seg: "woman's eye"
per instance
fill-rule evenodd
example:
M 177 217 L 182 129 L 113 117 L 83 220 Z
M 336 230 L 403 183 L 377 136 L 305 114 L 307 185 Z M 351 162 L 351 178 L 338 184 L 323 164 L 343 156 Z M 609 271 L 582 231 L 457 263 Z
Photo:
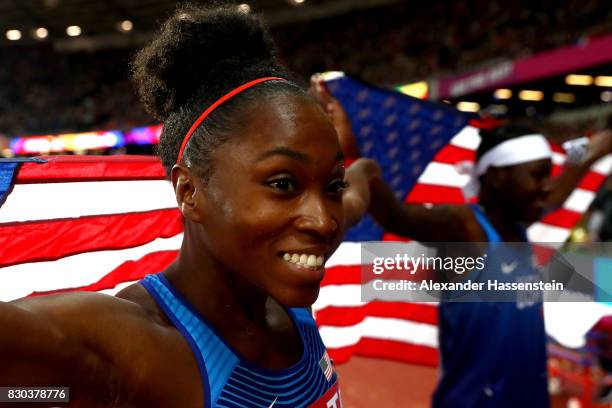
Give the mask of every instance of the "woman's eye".
M 343 180 L 336 180 L 329 185 L 328 190 L 330 193 L 335 194 L 340 194 L 349 186 L 348 182 L 347 182 Z
M 282 178 L 278 178 L 267 182 L 268 186 L 269 186 L 275 189 L 285 192 L 295 191 L 296 189 L 296 184 L 294 180 L 290 178 L 286 177 Z

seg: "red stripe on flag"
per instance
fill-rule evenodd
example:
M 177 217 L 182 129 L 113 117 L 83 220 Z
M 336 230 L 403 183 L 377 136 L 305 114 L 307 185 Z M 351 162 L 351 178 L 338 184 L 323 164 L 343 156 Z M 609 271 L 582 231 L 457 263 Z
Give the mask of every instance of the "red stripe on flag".
M 451 145 L 447 145 L 436 154 L 433 160 L 435 162 L 439 162 L 449 164 L 455 164 L 464 161 L 475 162 L 475 151 L 457 146 Z
M 386 241 L 406 242 L 411 242 L 411 239 L 397 235 L 390 233 L 384 233 L 381 240 Z
M 556 177 L 562 173 L 563 171 L 564 166 L 556 164 L 553 164 L 552 166 L 551 173 L 551 177 Z
M 179 251 L 158 251 L 146 255 L 136 261 L 129 261 L 124 263 L 112 271 L 97 282 L 87 286 L 75 288 L 70 288 L 45 292 L 34 292 L 28 296 L 41 296 L 59 293 L 81 291 L 97 291 L 111 289 L 124 282 L 128 282 L 141 279 L 148 274 L 161 272 L 173 262 Z
M 16 183 L 24 184 L 30 183 L 84 181 L 119 180 L 165 179 L 165 173 L 159 158 L 151 156 L 119 156 L 57 156 L 43 157 L 48 162 L 42 163 L 29 162 L 22 165 L 16 177 Z
M 316 321 L 319 326 L 351 326 L 359 323 L 367 317 L 379 317 L 394 318 L 434 325 L 437 325 L 438 321 L 437 306 L 429 304 L 419 303 L 372 301 L 361 306 L 347 307 L 327 307 L 316 312 Z
M 553 143 L 549 141 L 549 143 L 550 147 L 553 152 L 561 153 L 561 154 L 565 155 L 565 151 L 562 147 L 562 146 L 555 143 Z
M 427 271 L 423 268 L 419 268 L 414 271 L 407 271 L 406 269 L 392 268 L 386 268 L 384 274 L 376 274 L 373 270 L 373 264 L 365 264 L 358 265 L 341 265 L 328 268 L 320 286 L 350 284 L 365 284 L 373 280 L 383 280 L 392 281 L 405 280 L 420 281 L 427 276 Z
M 446 204 L 464 204 L 465 200 L 460 188 L 455 187 L 441 186 L 421 183 L 417 183 L 410 193 L 408 195 L 405 201 L 411 203 L 423 203 Z
M 605 181 L 607 177 L 601 174 L 594 171 L 589 171 L 582 179 L 577 186 L 580 188 L 591 191 L 597 191 Z
M 561 208 L 548 214 L 541 219 L 540 222 L 554 226 L 559 227 L 570 229 L 579 221 L 582 216 L 580 213 L 566 209 Z
M 386 340 L 367 338 L 362 338 L 356 345 L 333 349 L 328 349 L 331 358 L 337 364 L 345 362 L 353 355 L 357 355 L 376 358 L 381 358 L 415 364 L 419 364 L 429 366 L 438 366 L 438 350 L 435 348 L 390 340 Z
M 320 285 L 323 286 L 330 285 L 353 284 L 361 284 L 361 265 L 338 265 L 330 268 L 326 268 L 325 275 Z
M 67 220 L 59 220 L 14 224 L 9 226 L 0 226 L 0 248 L 2 248 L 2 259 L 0 259 L 0 267 L 27 262 L 55 260 L 66 256 L 93 251 L 129 248 L 145 244 L 157 238 L 168 238 L 176 235 L 183 230 L 181 213 L 176 209 L 166 209 L 139 213 L 85 217 Z

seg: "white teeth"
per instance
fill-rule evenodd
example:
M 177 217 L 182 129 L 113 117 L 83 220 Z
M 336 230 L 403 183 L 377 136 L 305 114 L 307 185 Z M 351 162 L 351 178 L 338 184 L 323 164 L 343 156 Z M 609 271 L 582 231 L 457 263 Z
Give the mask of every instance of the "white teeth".
M 316 259 L 316 266 L 322 266 L 323 264 L 324 259 L 323 256 L 318 256 Z
M 316 262 L 317 257 L 316 256 L 311 254 L 311 255 L 308 256 L 306 264 L 308 265 L 306 266 L 312 267 L 316 266 L 317 260 Z
M 312 268 L 317 268 L 323 266 L 324 262 L 324 256 L 319 256 L 312 254 L 296 254 L 284 253 L 282 257 L 285 261 L 297 264 L 301 266 Z

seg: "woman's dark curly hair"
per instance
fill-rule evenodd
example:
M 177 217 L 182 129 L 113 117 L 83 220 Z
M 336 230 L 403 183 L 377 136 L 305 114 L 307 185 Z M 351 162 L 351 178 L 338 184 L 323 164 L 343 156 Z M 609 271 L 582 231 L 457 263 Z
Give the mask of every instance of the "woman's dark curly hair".
M 183 138 L 193 123 L 206 108 L 229 91 L 253 79 L 268 76 L 279 76 L 288 79 L 288 74 L 276 60 L 274 44 L 258 16 L 239 11 L 237 7 L 228 5 L 207 7 L 197 6 L 187 4 L 179 7 L 162 25 L 160 31 L 153 41 L 137 53 L 132 63 L 133 77 L 140 97 L 149 113 L 164 123 L 158 152 L 168 176 L 176 161 Z M 188 144 L 183 156 L 183 162 L 196 170 L 201 177 L 208 178 L 211 169 L 210 155 L 216 148 L 242 129 L 248 121 L 248 104 L 265 96 L 281 93 L 305 93 L 299 87 L 289 82 L 273 81 L 257 85 L 226 102 L 213 112 L 199 127 Z

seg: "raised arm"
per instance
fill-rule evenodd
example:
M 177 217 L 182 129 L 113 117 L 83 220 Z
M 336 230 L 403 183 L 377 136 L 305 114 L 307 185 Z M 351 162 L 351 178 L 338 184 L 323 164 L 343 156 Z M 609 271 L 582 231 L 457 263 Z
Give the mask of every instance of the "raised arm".
M 471 233 L 468 229 L 471 212 L 464 206 L 439 205 L 430 207 L 418 204 L 407 204 L 397 199 L 380 175 L 380 168 L 371 160 L 358 164 L 362 159 L 354 163 L 347 171 L 347 179 L 358 174 L 364 168 L 369 176 L 369 211 L 377 222 L 386 230 L 397 235 L 408 237 L 424 242 L 451 242 L 468 240 Z M 310 91 L 319 101 L 324 108 L 337 131 L 340 144 L 344 153 L 347 158 L 355 159 L 361 156 L 348 116 L 339 101 L 330 94 L 321 78 L 315 75 L 311 79 Z M 360 205 L 364 200 L 353 200 L 354 214 L 362 214 Z M 356 189 L 349 196 L 359 196 L 360 189 Z M 355 219 L 351 219 L 347 216 L 348 221 L 357 222 L 361 215 Z M 351 176 L 351 168 L 354 168 Z
M 372 181 L 380 176 L 380 169 L 375 161 L 368 159 L 360 158 L 350 165 L 346 171 L 345 178 L 348 184 L 348 186 L 343 195 L 343 203 L 345 214 L 344 230 L 348 229 L 359 221 L 365 214 L 368 210 L 370 199 L 370 190 Z
M 576 163 L 568 163 L 561 174 L 553 179 L 549 188 L 549 192 L 546 201 L 546 206 L 549 210 L 561 206 L 595 162 L 608 154 L 612 154 L 612 131 L 607 129 L 596 134 L 592 137 L 581 160 Z
M 310 92 L 319 102 L 327 114 L 334 126 L 338 134 L 338 138 L 344 154 L 347 159 L 352 160 L 359 158 L 361 154 L 352 131 L 352 125 L 349 118 L 341 104 L 336 98 L 331 95 L 327 88 L 325 83 L 319 75 L 312 75 L 310 82 Z
M 466 206 L 450 205 L 442 205 L 428 206 L 420 204 L 411 204 L 402 202 L 396 198 L 394 194 L 382 178 L 378 178 L 371 183 L 371 194 L 369 211 L 376 221 L 386 230 L 394 234 L 414 239 L 423 242 L 456 242 L 472 240 L 468 238 L 479 231 L 469 231 L 471 212 Z

